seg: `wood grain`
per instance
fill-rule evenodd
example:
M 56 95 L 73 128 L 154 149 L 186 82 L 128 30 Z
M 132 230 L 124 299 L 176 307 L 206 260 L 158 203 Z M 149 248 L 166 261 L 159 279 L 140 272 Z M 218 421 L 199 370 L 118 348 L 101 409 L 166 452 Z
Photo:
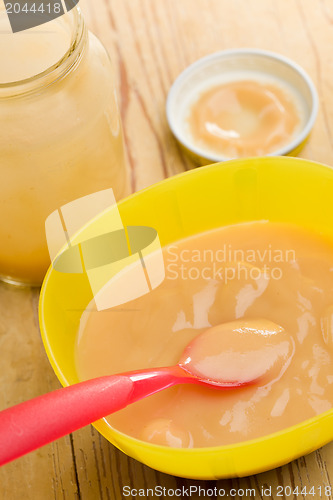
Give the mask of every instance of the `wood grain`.
M 165 100 L 172 82 L 186 66 L 201 57 L 218 50 L 241 47 L 255 47 L 278 52 L 297 61 L 313 78 L 320 95 L 320 112 L 310 140 L 300 156 L 333 165 L 333 4 L 330 0 L 80 0 L 89 27 L 100 37 L 108 50 L 115 68 L 129 164 L 131 168 L 133 189 L 138 190 L 162 179 L 194 167 L 182 154 L 168 129 L 165 114 Z M 0 500 L 119 500 L 123 498 L 122 489 L 125 485 L 134 488 L 153 488 L 156 484 L 168 488 L 196 485 L 207 490 L 214 487 L 223 488 L 230 497 L 233 488 L 255 489 L 255 498 L 332 498 L 332 495 L 299 496 L 261 496 L 262 487 L 272 487 L 273 493 L 278 485 L 303 488 L 324 487 L 333 484 L 333 444 L 278 469 L 247 478 L 210 482 L 193 481 L 167 476 L 146 467 L 118 451 L 96 432 L 92 427 L 88 427 L 2 468 L 0 472 Z M 58 383 L 48 362 L 39 336 L 37 314 L 38 291 L 0 285 L 0 409 L 58 387 Z M 238 494 L 232 498 L 246 498 Z

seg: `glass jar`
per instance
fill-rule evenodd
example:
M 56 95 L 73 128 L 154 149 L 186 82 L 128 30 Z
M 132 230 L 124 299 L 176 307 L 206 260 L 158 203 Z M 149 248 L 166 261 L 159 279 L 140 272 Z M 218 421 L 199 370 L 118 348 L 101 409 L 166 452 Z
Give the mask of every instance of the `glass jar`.
M 15 34 L 11 33 L 6 12 L 0 6 L 0 278 L 9 282 L 33 285 L 40 284 L 50 263 L 45 236 L 45 221 L 49 214 L 68 202 L 103 189 L 112 188 L 116 199 L 126 196 L 129 190 L 121 124 L 117 102 L 114 77 L 110 60 L 105 49 L 97 38 L 87 30 L 80 10 L 75 8 L 64 16 L 39 27 Z

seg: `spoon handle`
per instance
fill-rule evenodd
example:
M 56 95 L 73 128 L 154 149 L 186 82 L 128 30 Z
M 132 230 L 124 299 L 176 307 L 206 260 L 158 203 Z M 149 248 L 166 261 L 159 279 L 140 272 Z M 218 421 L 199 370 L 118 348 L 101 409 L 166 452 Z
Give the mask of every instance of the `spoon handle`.
M 186 378 L 178 367 L 141 371 L 103 377 L 65 387 L 7 409 L 0 412 L 0 466 L 74 431 L 119 410 L 136 401 L 177 383 L 186 382 Z

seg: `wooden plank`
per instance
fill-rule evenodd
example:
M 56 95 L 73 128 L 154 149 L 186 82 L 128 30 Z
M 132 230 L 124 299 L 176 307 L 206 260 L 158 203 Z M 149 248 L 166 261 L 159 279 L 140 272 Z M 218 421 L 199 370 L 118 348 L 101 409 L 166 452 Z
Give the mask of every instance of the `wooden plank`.
M 37 308 L 38 302 L 38 291 L 27 288 L 18 288 L 0 283 L 0 409 L 5 408 L 47 392 L 60 386 L 47 359 L 39 333 Z M 50 500 L 78 499 L 77 490 L 76 471 L 74 465 L 71 438 L 68 436 L 60 440 L 0 468 L 0 500 L 7 500 Z

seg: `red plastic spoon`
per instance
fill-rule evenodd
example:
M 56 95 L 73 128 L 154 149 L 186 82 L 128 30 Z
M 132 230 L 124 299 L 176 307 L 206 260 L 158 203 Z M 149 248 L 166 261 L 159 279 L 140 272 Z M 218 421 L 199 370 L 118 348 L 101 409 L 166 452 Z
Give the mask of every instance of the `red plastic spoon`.
M 210 385 L 224 389 L 245 386 L 261 379 L 265 381 L 276 377 L 286 364 L 292 353 L 292 340 L 280 326 L 264 320 L 252 320 L 228 323 L 209 329 L 194 339 L 186 348 L 178 365 L 172 367 L 144 370 L 94 379 L 57 390 L 0 412 L 0 466 L 5 464 L 48 443 L 121 409 L 141 399 L 174 385 L 186 383 Z

